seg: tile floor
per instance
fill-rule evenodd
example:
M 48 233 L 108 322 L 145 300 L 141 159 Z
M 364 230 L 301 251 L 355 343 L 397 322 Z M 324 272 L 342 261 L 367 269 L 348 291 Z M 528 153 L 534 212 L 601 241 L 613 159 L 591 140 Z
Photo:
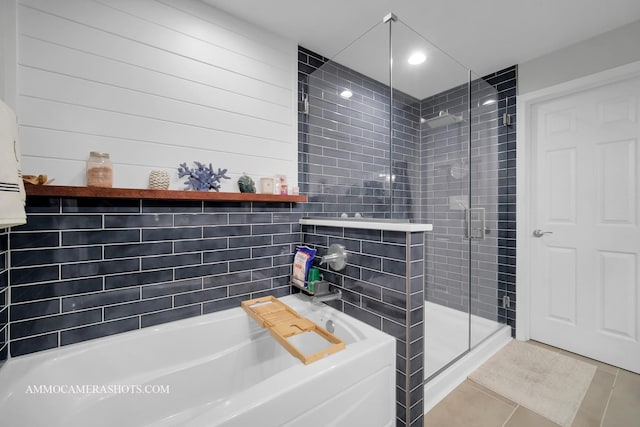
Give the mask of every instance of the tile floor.
M 424 427 L 553 427 L 557 424 L 511 401 L 468 379 L 425 415 Z M 640 427 L 640 375 L 537 342 L 531 341 L 532 343 L 583 361 L 595 365 L 597 370 L 571 427 Z

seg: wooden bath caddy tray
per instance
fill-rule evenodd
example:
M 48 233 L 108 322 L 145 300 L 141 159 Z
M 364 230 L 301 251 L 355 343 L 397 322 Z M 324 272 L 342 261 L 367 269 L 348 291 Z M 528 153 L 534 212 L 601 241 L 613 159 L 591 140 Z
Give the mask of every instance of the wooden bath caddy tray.
M 299 359 L 306 365 L 345 348 L 345 344 L 337 337 L 308 319 L 301 316 L 293 309 L 273 296 L 267 296 L 241 302 L 241 306 L 261 327 L 269 329 L 272 336 L 288 351 L 295 357 Z M 329 346 L 320 350 L 307 355 L 303 354 L 289 339 L 305 333 L 313 333 L 328 342 Z

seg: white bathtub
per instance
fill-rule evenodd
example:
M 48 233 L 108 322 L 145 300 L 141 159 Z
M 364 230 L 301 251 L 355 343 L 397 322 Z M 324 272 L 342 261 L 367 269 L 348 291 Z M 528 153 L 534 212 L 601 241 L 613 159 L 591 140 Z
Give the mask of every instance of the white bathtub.
M 11 359 L 0 368 L 0 425 L 10 427 L 70 427 L 179 426 L 183 427 L 210 426 L 395 426 L 395 339 L 326 305 L 312 305 L 304 296 L 292 295 L 280 299 L 302 314 L 324 327 L 328 319 L 335 323 L 335 334 L 346 343 L 346 349 L 307 365 L 294 358 L 240 308 L 233 309 Z M 129 386 L 157 386 L 149 393 L 122 393 Z M 106 390 L 100 386 L 111 386 L 112 390 Z M 111 392 L 117 387 L 122 392 Z

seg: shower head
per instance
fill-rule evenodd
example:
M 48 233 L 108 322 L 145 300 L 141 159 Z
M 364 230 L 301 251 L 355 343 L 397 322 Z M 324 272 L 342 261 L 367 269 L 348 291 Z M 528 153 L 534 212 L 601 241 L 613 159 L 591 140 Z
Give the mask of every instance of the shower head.
M 428 119 L 425 121 L 428 127 L 432 129 L 438 128 L 444 126 L 462 122 L 463 120 L 462 116 L 458 116 L 448 113 L 448 111 L 440 111 L 439 115 L 435 117 Z

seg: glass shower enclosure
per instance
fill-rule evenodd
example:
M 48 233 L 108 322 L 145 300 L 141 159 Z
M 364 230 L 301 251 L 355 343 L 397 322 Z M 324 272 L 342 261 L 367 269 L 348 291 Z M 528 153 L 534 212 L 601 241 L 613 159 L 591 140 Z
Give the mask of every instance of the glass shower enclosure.
M 475 74 L 390 13 L 333 57 L 322 58 L 300 86 L 301 118 L 304 141 L 301 145 L 301 189 L 309 196 L 308 214 L 315 216 L 380 218 L 433 224 L 433 231 L 426 233 L 424 257 L 424 370 L 422 380 L 428 383 L 485 339 L 504 326 L 505 319 L 500 314 L 501 300 L 498 288 L 498 250 L 499 176 L 498 129 L 501 125 L 499 94 L 497 88 Z

